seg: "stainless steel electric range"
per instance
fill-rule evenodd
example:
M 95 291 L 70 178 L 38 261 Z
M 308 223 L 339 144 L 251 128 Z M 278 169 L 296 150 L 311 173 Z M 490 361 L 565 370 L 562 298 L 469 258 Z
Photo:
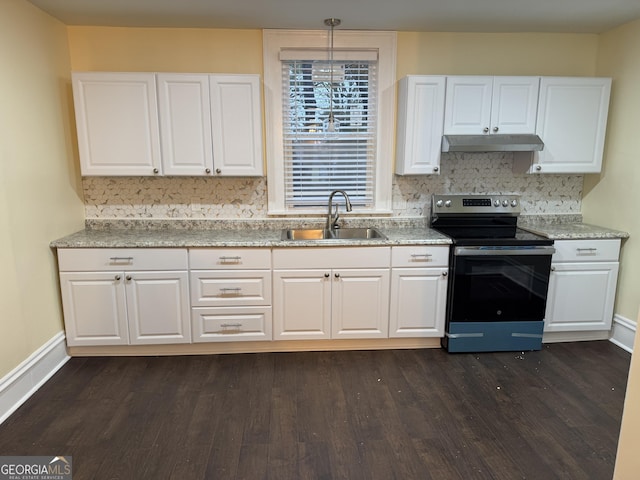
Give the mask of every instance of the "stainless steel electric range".
M 554 249 L 552 240 L 527 232 L 517 227 L 517 219 L 520 212 L 520 198 L 516 195 L 433 195 L 430 226 L 453 239 L 450 255 L 445 336 L 441 344 L 450 352 L 511 351 L 540 350 L 541 346 L 551 261 Z

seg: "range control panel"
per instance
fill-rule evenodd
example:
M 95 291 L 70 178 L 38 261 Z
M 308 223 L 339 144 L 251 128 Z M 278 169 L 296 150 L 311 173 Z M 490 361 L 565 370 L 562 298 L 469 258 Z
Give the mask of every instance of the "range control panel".
M 469 214 L 509 214 L 516 215 L 520 213 L 520 199 L 519 195 L 491 195 L 459 194 L 457 195 L 433 195 L 431 209 L 433 213 L 440 214 L 450 213 Z

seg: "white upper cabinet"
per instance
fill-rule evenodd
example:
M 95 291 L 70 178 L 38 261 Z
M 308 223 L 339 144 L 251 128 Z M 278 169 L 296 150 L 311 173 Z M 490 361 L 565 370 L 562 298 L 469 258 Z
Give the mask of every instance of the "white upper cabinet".
M 534 153 L 534 159 L 529 169 L 529 173 L 596 173 L 601 171 L 611 86 L 611 78 L 549 77 L 542 77 L 540 91 L 537 128 L 536 132 L 544 142 L 544 150 Z
M 193 74 L 158 74 L 158 101 L 159 105 L 163 171 L 164 175 L 208 175 L 213 173 L 213 156 L 209 84 L 209 75 Z
M 447 78 L 444 130 L 444 134 L 461 135 L 494 134 L 512 134 L 535 133 L 540 77 L 530 77 L 452 76 Z
M 160 173 L 161 161 L 155 77 L 153 73 L 105 73 L 84 72 L 72 74 L 72 80 L 81 169 L 82 175 L 155 175 Z
M 72 75 L 82 175 L 122 176 L 126 175 L 263 176 L 262 139 L 262 121 L 259 75 L 213 75 L 205 74 L 80 72 Z
M 397 140 L 396 173 L 400 175 L 437 174 L 440 170 L 440 161 L 445 99 L 445 76 L 407 76 L 400 80 L 398 95 L 398 123 Z
M 262 117 L 260 99 L 260 83 L 258 75 L 216 75 L 210 77 L 211 107 L 211 114 L 213 129 L 213 141 L 215 174 L 225 176 L 263 176 L 262 139 Z
M 494 77 L 493 88 L 490 132 L 501 134 L 526 134 L 535 133 L 540 79 L 539 77 Z

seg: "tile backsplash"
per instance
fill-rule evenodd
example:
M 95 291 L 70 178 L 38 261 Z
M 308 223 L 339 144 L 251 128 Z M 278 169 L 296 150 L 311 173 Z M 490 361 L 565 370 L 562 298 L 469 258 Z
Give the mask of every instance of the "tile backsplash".
M 155 177 L 83 177 L 86 219 L 140 218 L 145 219 L 255 219 L 267 218 L 267 187 L 265 178 Z M 513 153 L 447 153 L 441 157 L 441 175 L 413 176 L 393 176 L 393 217 L 415 217 L 428 215 L 431 193 L 479 193 L 521 194 L 522 214 L 580 214 L 583 180 L 583 175 L 537 175 L 517 174 L 512 172 Z

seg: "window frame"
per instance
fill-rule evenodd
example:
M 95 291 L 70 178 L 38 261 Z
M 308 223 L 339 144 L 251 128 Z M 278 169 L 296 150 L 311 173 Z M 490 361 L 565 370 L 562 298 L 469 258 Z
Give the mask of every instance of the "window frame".
M 303 48 L 315 49 L 329 47 L 330 38 L 327 30 L 264 30 L 263 37 L 265 118 L 266 122 L 266 139 L 268 215 L 297 215 L 325 213 L 324 207 L 315 207 L 288 209 L 285 203 L 283 138 L 282 97 L 283 91 L 280 53 L 281 49 Z M 374 49 L 378 51 L 378 115 L 375 172 L 374 207 L 365 209 L 359 208 L 352 213 L 373 214 L 392 214 L 392 191 L 396 94 L 395 88 L 397 32 L 383 31 L 360 31 L 334 30 L 334 49 Z

